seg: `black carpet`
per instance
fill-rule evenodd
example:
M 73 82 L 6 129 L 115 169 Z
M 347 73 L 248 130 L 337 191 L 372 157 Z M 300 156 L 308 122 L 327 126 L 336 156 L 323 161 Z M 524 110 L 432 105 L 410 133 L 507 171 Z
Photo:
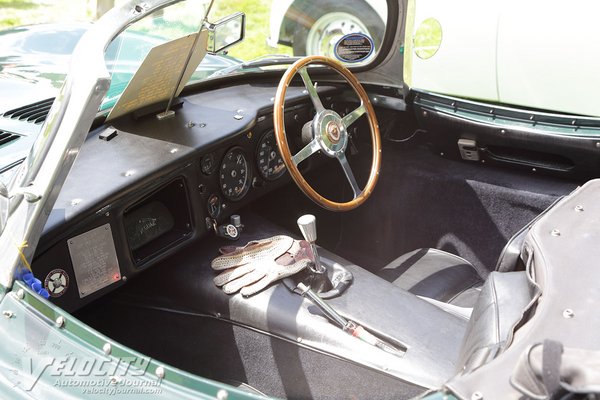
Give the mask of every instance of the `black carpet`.
M 560 196 L 567 194 L 578 185 L 569 181 L 474 163 L 447 159 L 419 147 L 384 143 L 380 179 L 373 195 L 359 208 L 350 212 L 336 213 L 324 211 L 305 198 L 296 187 L 290 186 L 265 199 L 255 210 L 289 229 L 294 229 L 297 216 L 308 212 L 316 214 L 320 245 L 329 249 L 373 272 L 377 271 L 400 255 L 421 247 L 438 248 L 458 255 L 473 263 L 484 278 L 495 266 L 499 255 L 510 237 L 534 218 Z M 314 185 L 333 197 L 348 194 L 349 190 L 344 178 L 332 167 L 328 172 L 320 171 L 313 179 Z M 354 157 L 349 160 L 360 182 L 369 168 L 370 158 Z

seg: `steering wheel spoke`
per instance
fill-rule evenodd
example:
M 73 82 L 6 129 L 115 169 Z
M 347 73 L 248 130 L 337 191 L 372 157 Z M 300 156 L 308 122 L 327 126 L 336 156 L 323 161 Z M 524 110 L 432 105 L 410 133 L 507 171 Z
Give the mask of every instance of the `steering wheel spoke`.
M 355 200 L 362 192 L 357 182 L 344 153 L 340 153 L 337 158 L 340 163 L 348 181 L 353 191 Z
M 292 160 L 296 166 L 316 152 L 320 149 L 320 147 L 317 140 L 313 139 L 295 155 L 292 156 Z
M 318 95 L 316 87 L 314 86 L 306 68 L 307 67 L 303 67 L 298 70 L 298 74 L 299 73 L 303 81 L 306 88 L 317 113 L 318 113 L 324 110 L 324 106 L 323 106 L 319 96 Z
M 364 114 L 365 114 L 366 110 L 364 103 L 361 103 L 361 105 L 352 111 L 342 118 L 342 120 L 346 128 L 350 126 L 351 125 Z

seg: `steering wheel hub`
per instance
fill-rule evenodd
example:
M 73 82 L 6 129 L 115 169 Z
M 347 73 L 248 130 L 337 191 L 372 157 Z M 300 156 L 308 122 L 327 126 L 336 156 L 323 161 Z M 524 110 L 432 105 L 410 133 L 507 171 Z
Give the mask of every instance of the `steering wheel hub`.
M 334 157 L 345 151 L 348 137 L 347 131 L 339 114 L 332 110 L 324 110 L 315 117 L 315 136 L 323 152 L 330 157 Z

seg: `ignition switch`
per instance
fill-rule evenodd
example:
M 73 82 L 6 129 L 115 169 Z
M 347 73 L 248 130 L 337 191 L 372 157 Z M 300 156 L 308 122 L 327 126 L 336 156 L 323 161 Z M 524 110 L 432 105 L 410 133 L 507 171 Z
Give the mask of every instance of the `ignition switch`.
M 241 233 L 244 227 L 244 226 L 241 222 L 241 217 L 238 215 L 230 215 L 230 224 L 223 224 L 217 226 L 216 221 L 213 220 L 213 228 L 217 236 L 225 238 L 231 240 L 235 240 L 239 239 Z

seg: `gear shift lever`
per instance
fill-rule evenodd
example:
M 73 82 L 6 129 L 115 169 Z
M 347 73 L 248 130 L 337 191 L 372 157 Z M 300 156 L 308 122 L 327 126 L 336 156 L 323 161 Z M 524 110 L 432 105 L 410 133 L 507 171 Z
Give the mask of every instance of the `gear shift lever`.
M 316 224 L 316 220 L 315 215 L 307 214 L 300 217 L 297 221 L 298 226 L 304 238 L 310 245 L 314 256 L 315 266 L 313 272 L 321 274 L 326 272 L 326 268 L 320 263 L 320 259 L 317 251 L 316 242 L 317 237 Z

